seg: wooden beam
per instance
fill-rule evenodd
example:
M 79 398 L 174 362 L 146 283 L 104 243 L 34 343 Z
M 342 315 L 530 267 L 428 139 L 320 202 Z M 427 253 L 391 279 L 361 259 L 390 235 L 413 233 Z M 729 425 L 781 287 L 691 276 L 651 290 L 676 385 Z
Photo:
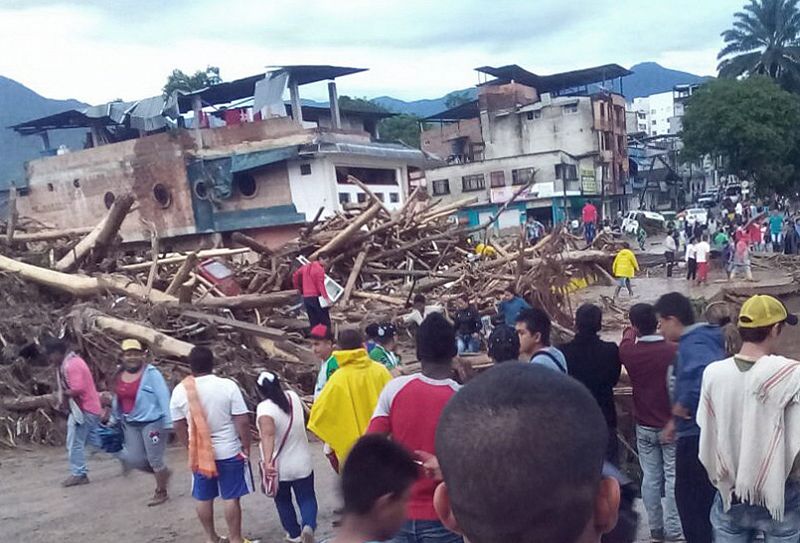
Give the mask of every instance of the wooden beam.
M 390 210 L 386 206 L 377 196 L 374 192 L 370 189 L 360 180 L 354 176 L 348 174 L 347 181 L 357 185 L 363 191 L 372 199 L 374 203 L 378 204 L 389 217 L 392 215 Z
M 49 241 L 64 238 L 82 236 L 87 234 L 93 230 L 93 227 L 81 227 L 79 228 L 52 230 L 46 230 L 28 233 L 17 232 L 14 236 L 14 241 L 22 243 L 23 242 Z
M 251 249 L 257 253 L 266 256 L 273 256 L 273 251 L 253 238 L 240 232 L 234 232 L 231 237 L 231 240 L 235 243 Z
M 308 259 L 313 260 L 323 253 L 331 253 L 342 246 L 352 237 L 367 223 L 375 217 L 381 209 L 381 207 L 373 204 L 370 208 L 363 212 L 345 228 L 341 231 L 332 239 L 322 247 L 317 250 Z
M 160 259 L 159 263 L 163 265 L 181 263 L 189 257 L 189 254 L 193 254 L 200 259 L 204 259 L 216 257 L 240 255 L 251 252 L 251 248 L 238 248 L 234 249 L 223 248 L 219 249 L 202 250 L 192 253 L 181 255 L 171 255 Z M 151 261 L 120 266 L 119 270 L 126 271 L 139 271 L 149 269 L 152 264 Z
M 405 306 L 405 300 L 398 298 L 381 294 L 359 291 L 355 291 L 352 293 L 352 297 L 383 302 L 388 304 L 401 306 Z
M 190 275 L 197 263 L 198 259 L 197 252 L 193 253 L 190 253 L 181 265 L 165 292 L 170 295 L 175 295 L 183 284 L 188 280 Z
M 263 307 L 272 307 L 289 304 L 299 300 L 299 293 L 295 290 L 288 290 L 262 294 L 247 294 L 235 296 L 229 296 L 213 298 L 207 298 L 197 303 L 198 306 L 219 308 L 219 307 L 243 309 L 251 309 Z
M 176 339 L 144 325 L 104 315 L 90 315 L 89 317 L 97 329 L 106 332 L 111 332 L 121 339 L 128 338 L 137 339 L 145 343 L 150 350 L 158 355 L 182 358 L 186 358 L 195 345 Z
M 362 250 L 357 256 L 350 274 L 347 281 L 341 301 L 342 306 L 348 303 L 355 285 L 364 263 L 366 255 L 366 250 Z

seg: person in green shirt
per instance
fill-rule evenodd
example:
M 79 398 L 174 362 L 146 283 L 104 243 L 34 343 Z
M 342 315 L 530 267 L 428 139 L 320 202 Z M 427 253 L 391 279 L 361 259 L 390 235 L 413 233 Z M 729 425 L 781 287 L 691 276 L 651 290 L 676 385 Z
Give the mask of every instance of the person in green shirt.
M 323 324 L 318 324 L 312 328 L 309 337 L 311 344 L 312 352 L 320 359 L 321 364 L 316 383 L 314 393 L 314 398 L 316 399 L 333 373 L 338 369 L 339 365 L 333 353 L 334 349 L 334 340 L 332 332 L 330 328 Z
M 714 237 L 713 242 L 716 247 L 721 248 L 725 246 L 729 242 L 729 238 L 724 230 L 720 230 Z
M 384 365 L 388 370 L 393 371 L 397 368 L 400 362 L 400 357 L 393 352 L 396 347 L 396 328 L 392 323 L 384 322 L 377 325 L 375 341 L 374 347 L 368 352 L 371 359 Z

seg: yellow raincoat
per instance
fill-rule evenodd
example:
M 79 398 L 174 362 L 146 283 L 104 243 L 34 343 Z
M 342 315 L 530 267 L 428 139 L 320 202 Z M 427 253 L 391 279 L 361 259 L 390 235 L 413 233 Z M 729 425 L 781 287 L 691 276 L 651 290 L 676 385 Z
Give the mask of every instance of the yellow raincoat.
M 392 376 L 384 366 L 370 359 L 365 349 L 361 348 L 356 350 L 338 351 L 332 353 L 339 365 L 339 369 L 332 375 L 313 405 L 307 428 L 332 448 L 341 466 L 356 440 L 365 433 L 378 401 L 379 395 Z
M 619 278 L 634 278 L 635 272 L 639 270 L 639 266 L 636 258 L 633 252 L 629 249 L 623 249 L 619 251 L 614 260 L 612 268 L 614 277 Z

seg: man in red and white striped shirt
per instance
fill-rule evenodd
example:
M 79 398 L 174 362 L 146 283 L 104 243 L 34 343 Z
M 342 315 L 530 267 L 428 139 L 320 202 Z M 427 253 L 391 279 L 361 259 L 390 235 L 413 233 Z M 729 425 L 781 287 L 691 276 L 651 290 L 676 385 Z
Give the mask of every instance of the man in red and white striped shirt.
M 384 433 L 413 453 L 419 451 L 434 454 L 435 434 L 441 412 L 460 386 L 452 379 L 453 371 L 452 362 L 457 353 L 455 331 L 452 325 L 439 313 L 432 313 L 422 322 L 417 333 L 417 356 L 421 363 L 421 372 L 397 378 L 387 384 L 381 394 L 374 414 L 367 431 L 371 433 Z M 433 506 L 433 496 L 438 481 L 422 475 L 413 486 L 408 508 L 408 519 L 400 532 L 391 543 L 407 543 L 428 541 L 433 538 L 442 543 L 463 543 L 462 537 L 446 529 L 441 523 Z

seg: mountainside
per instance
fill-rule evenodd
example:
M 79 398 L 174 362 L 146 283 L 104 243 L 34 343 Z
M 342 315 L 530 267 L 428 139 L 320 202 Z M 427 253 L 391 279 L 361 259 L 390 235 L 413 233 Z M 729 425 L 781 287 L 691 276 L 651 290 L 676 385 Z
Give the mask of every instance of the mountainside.
M 665 68 L 654 62 L 645 62 L 631 66 L 632 75 L 623 78 L 623 89 L 625 97 L 629 100 L 638 97 L 669 91 L 676 85 L 700 83 L 709 79 L 709 76 L 700 76 L 685 72 Z
M 409 102 L 387 96 L 383 96 L 372 99 L 371 101 L 392 112 L 409 114 L 421 117 L 426 117 L 443 111 L 448 109 L 446 103 L 448 96 L 455 93 L 460 94 L 466 94 L 472 99 L 477 98 L 477 89 L 475 87 L 452 92 L 439 98 L 418 100 Z
M 87 107 L 77 100 L 54 100 L 43 97 L 25 86 L 10 79 L 0 76 L 0 190 L 4 189 L 13 181 L 20 184 L 24 179 L 24 162 L 39 157 L 42 146 L 41 138 L 34 136 L 23 137 L 6 127 L 31 119 L 70 109 Z M 82 147 L 84 130 L 60 130 L 51 132 L 50 137 L 51 146 L 56 147 L 62 143 L 73 149 Z

